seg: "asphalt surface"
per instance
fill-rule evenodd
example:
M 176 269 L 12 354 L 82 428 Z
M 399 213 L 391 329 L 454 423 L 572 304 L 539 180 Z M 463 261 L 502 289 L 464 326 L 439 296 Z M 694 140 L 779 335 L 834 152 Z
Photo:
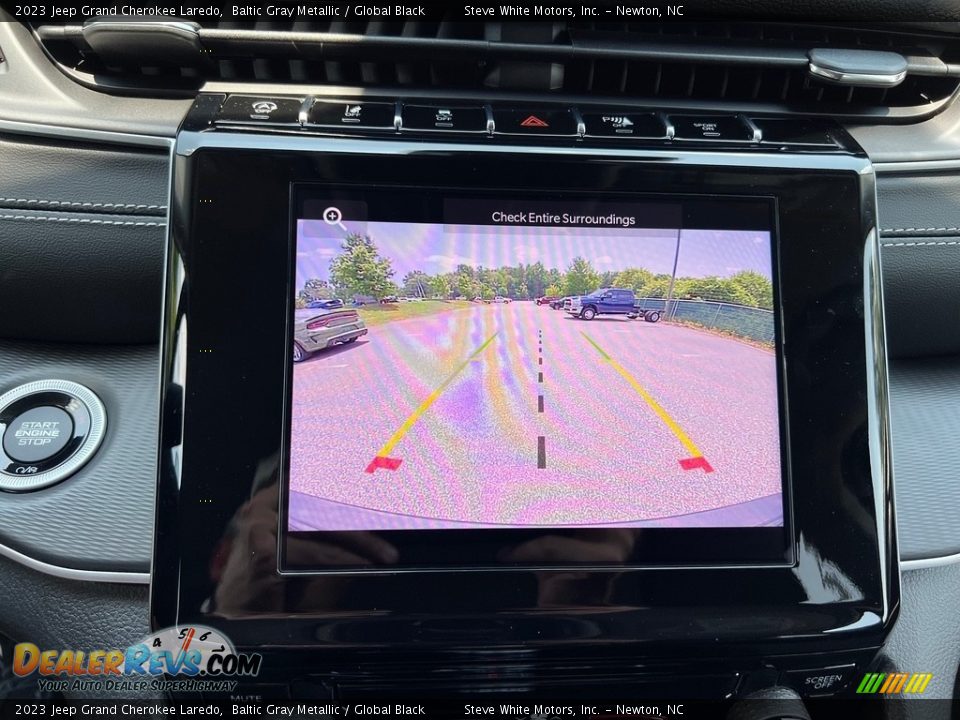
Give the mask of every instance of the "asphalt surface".
M 525 301 L 506 305 L 484 305 L 372 327 L 357 343 L 318 353 L 295 367 L 291 452 L 291 514 L 298 529 L 362 529 L 512 525 L 695 525 L 698 512 L 716 527 L 778 522 L 775 497 L 781 492 L 775 353 L 715 334 L 662 322 L 656 324 L 602 316 L 589 322 Z M 751 510 L 751 501 L 763 501 L 766 515 Z

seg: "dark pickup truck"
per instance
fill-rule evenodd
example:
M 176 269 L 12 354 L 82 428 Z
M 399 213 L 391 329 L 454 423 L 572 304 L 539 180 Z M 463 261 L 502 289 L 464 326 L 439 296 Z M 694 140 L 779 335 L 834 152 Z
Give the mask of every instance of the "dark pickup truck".
M 576 296 L 565 299 L 563 309 L 574 316 L 586 320 L 592 320 L 598 315 L 623 315 L 630 319 L 641 317 L 648 322 L 659 322 L 662 313 L 658 310 L 642 310 L 632 290 L 616 288 L 600 288 L 584 296 Z

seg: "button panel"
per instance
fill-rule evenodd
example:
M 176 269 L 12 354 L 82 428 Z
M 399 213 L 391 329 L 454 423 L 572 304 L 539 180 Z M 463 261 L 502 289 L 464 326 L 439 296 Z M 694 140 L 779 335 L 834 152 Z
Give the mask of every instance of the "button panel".
M 576 108 L 559 104 L 527 106 L 488 105 L 480 101 L 428 102 L 385 99 L 332 99 L 319 97 L 230 95 L 219 108 L 203 110 L 203 99 L 214 97 L 218 104 L 224 96 L 199 96 L 190 117 L 205 112 L 205 124 L 215 112 L 214 124 L 287 128 L 308 132 L 385 133 L 414 136 L 481 135 L 505 139 L 538 138 L 558 142 L 564 139 L 600 143 L 637 141 L 649 146 L 657 144 L 714 143 L 775 150 L 796 148 L 800 149 L 843 150 L 843 142 L 832 131 L 835 126 L 816 119 L 779 117 L 754 120 L 739 114 L 669 114 L 610 106 Z

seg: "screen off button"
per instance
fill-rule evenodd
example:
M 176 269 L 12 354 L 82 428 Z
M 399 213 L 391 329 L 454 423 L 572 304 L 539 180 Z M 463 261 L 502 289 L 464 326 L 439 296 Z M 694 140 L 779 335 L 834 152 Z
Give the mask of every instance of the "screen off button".
M 66 447 L 73 435 L 73 422 L 71 416 L 60 408 L 52 406 L 40 406 L 26 411 L 12 420 L 3 435 L 3 449 L 10 458 L 21 463 L 36 463 L 54 457 Z

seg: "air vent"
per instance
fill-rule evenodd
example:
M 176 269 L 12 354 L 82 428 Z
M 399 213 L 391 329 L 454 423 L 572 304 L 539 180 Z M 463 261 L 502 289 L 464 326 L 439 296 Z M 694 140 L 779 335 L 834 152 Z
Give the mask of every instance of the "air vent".
M 694 108 L 833 115 L 888 122 L 905 122 L 934 114 L 952 98 L 960 82 L 960 37 L 949 34 L 893 32 L 887 29 L 744 23 L 542 23 L 388 22 L 379 21 L 146 23 L 142 21 L 100 20 L 76 25 L 36 25 L 35 32 L 53 59 L 73 78 L 104 91 L 142 95 L 189 95 L 201 90 L 227 90 L 236 85 L 344 86 L 413 95 L 425 90 L 481 94 L 507 91 L 639 102 L 655 107 Z M 862 68 L 892 68 L 889 75 L 866 75 Z M 813 57 L 828 58 L 831 67 L 814 67 Z

